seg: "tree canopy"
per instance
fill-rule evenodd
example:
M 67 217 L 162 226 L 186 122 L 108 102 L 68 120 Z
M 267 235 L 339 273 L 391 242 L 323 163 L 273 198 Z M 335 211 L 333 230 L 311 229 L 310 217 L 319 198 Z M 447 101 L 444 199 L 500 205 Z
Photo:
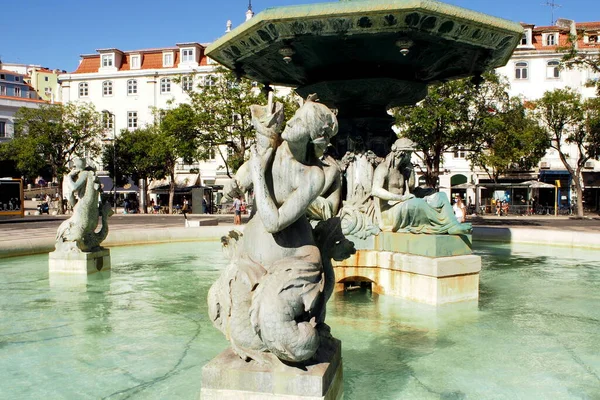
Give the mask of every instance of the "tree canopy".
M 4 153 L 14 161 L 18 170 L 23 174 L 30 177 L 36 176 L 45 169 L 49 169 L 52 177 L 60 181 L 66 172 L 71 161 L 77 157 L 93 158 L 99 154 L 100 146 L 99 140 L 104 130 L 99 122 L 101 116 L 90 103 L 68 103 L 66 104 L 44 104 L 37 108 L 20 108 L 15 115 L 15 131 L 13 140 L 6 144 L 7 148 Z
M 583 217 L 583 198 L 582 172 L 586 162 L 592 158 L 598 159 L 600 143 L 600 101 L 596 98 L 583 102 L 579 93 L 569 88 L 565 88 L 546 92 L 536 103 L 536 113 L 544 125 L 550 141 L 550 147 L 556 150 L 561 161 L 571 176 L 576 189 L 577 197 L 577 211 L 579 217 Z M 575 148 L 575 155 L 569 150 Z
M 589 87 L 595 87 L 598 95 L 600 96 L 600 54 L 596 51 L 591 52 L 584 50 L 580 50 L 577 45 L 578 36 L 570 36 L 569 41 L 569 46 L 564 49 L 565 53 L 562 59 L 562 66 L 571 69 L 591 70 L 597 77 L 596 79 L 589 80 L 585 83 Z
M 219 67 L 209 78 L 205 77 L 201 85 L 186 91 L 190 97 L 190 103 L 197 115 L 198 128 L 201 132 L 199 139 L 201 148 L 200 159 L 208 159 L 208 153 L 217 151 L 225 163 L 228 177 L 244 163 L 247 151 L 255 140 L 255 133 L 251 119 L 250 106 L 254 104 L 264 105 L 267 101 L 267 97 L 261 85 L 244 78 L 238 78 L 234 73 Z M 286 113 L 294 112 L 297 107 L 289 96 L 279 98 L 274 100 L 283 102 Z M 221 151 L 220 145 L 226 145 L 229 151 L 228 156 Z

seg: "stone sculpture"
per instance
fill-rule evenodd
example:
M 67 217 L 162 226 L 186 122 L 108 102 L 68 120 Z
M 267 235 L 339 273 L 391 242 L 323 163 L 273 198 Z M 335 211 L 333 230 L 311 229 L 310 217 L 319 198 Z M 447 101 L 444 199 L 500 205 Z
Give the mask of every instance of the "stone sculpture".
M 339 215 L 341 219 L 342 230 L 345 235 L 350 235 L 362 239 L 378 234 L 380 230 L 375 220 L 375 213 L 374 204 L 371 194 L 371 189 L 375 167 L 381 160 L 371 151 L 360 150 L 355 152 L 347 152 L 342 159 L 341 163 L 345 171 L 346 185 L 346 198 L 343 202 L 343 206 Z
M 323 189 L 319 195 L 309 206 L 307 210 L 307 216 L 310 220 L 319 221 L 325 221 L 337 215 L 341 203 L 342 187 L 342 174 L 340 165 L 331 154 L 325 154 L 322 159 L 322 165 L 325 178 L 325 183 Z
M 382 231 L 436 234 L 465 234 L 471 232 L 471 224 L 458 222 L 453 212 L 452 206 L 444 193 L 435 193 L 421 197 L 416 197 L 415 186 L 415 173 L 410 160 L 414 147 L 413 142 L 405 138 L 397 140 L 385 160 L 375 169 L 372 192 L 375 202 L 376 218 Z
M 331 257 L 347 257 L 354 251 L 353 246 L 345 240 L 339 229 L 339 220 L 331 219 L 323 223 L 315 236 L 306 216 L 307 207 L 322 193 L 326 178 L 319 159 L 338 127 L 335 115 L 326 107 L 313 101 L 311 96 L 288 122 L 281 135 L 281 142 L 277 138 L 281 123 L 276 123 L 268 129 L 258 128 L 259 136 L 266 132 L 270 140 L 258 140 L 259 144 L 252 147 L 250 160 L 242 169 L 237 180 L 240 187 L 247 187 L 250 181 L 254 188 L 256 214 L 248 223 L 227 268 L 211 288 L 208 295 L 209 313 L 214 325 L 223 332 L 231 343 L 233 351 L 243 359 L 253 359 L 262 363 L 269 363 L 264 352 L 271 352 L 281 360 L 297 363 L 308 360 L 315 355 L 323 340 L 329 337 L 329 328 L 324 324 L 325 304 L 332 291 L 334 279 L 330 261 Z M 268 110 L 261 120 L 253 117 L 255 124 L 278 120 L 268 117 Z
M 72 216 L 60 225 L 57 231 L 55 247 L 58 252 L 90 252 L 101 250 L 100 244 L 108 234 L 108 226 L 107 219 L 112 213 L 110 204 L 100 201 L 101 187 L 94 168 L 87 166 L 83 159 L 75 159 L 74 167 L 65 177 L 63 184 L 63 192 L 73 211 Z M 101 216 L 102 224 L 100 231 L 96 232 L 99 216 Z

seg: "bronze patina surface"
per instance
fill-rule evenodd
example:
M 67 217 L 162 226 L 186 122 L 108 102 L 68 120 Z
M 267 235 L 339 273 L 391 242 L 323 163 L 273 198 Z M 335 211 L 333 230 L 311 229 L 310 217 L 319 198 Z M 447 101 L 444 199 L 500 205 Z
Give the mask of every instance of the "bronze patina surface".
M 364 98 L 363 104 L 373 104 L 373 97 L 386 106 L 414 103 L 424 96 L 426 84 L 436 81 L 479 74 L 486 70 L 504 65 L 521 38 L 522 30 L 520 24 L 431 0 L 355 0 L 271 8 L 262 12 L 207 47 L 207 55 L 240 74 L 263 83 L 296 87 L 301 96 L 316 90 L 322 101 L 340 108 Z M 291 61 L 286 62 L 281 55 L 292 48 Z M 391 85 L 394 90 L 384 90 L 383 96 L 373 96 Z M 361 87 L 343 89 L 347 85 Z M 403 55 L 402 49 L 409 51 Z M 404 86 L 406 90 L 396 90 Z

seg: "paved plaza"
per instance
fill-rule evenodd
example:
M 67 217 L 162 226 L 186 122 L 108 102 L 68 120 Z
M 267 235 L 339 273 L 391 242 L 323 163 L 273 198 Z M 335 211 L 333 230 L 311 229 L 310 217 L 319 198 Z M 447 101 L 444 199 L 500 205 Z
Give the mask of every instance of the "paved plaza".
M 576 245 L 583 242 L 583 247 L 595 247 L 594 242 L 600 244 L 600 216 L 590 215 L 583 219 L 564 216 L 486 216 L 470 217 L 468 221 L 474 225 L 474 240 L 494 240 L 494 238 L 504 241 L 520 241 L 519 238 L 538 238 L 537 242 L 559 244 Z M 212 225 L 198 228 L 185 228 L 185 219 L 183 215 L 139 214 L 115 214 L 110 219 L 110 232 L 105 245 L 132 244 L 137 243 L 202 239 L 207 240 L 216 240 L 231 229 L 240 229 L 233 225 L 233 214 L 206 215 L 186 215 L 191 220 L 200 220 Z M 40 216 L 30 215 L 22 218 L 14 217 L 0 219 L 0 256 L 29 254 L 52 250 L 57 228 L 69 216 Z M 242 221 L 247 222 L 247 214 Z M 531 230 L 540 231 L 532 234 Z M 218 224 L 214 227 L 215 219 Z

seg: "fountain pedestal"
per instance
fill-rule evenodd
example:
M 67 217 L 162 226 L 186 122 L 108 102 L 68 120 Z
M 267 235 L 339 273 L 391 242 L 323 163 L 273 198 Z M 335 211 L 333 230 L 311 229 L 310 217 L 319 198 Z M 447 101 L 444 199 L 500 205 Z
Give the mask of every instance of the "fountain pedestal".
M 298 400 L 334 400 L 341 399 L 343 395 L 343 380 L 341 350 L 341 341 L 335 339 L 320 348 L 316 355 L 316 360 L 300 368 L 284 364 L 272 354 L 265 353 L 266 358 L 270 361 L 271 365 L 262 365 L 253 360 L 249 362 L 243 361 L 229 348 L 220 354 L 203 367 L 201 396 L 202 400 L 261 400 L 265 399 Z
M 383 232 L 378 235 L 364 240 L 350 238 L 358 249 L 356 253 L 346 260 L 334 263 L 336 283 L 335 291 L 342 291 L 349 282 L 372 281 L 372 290 L 376 293 L 395 296 L 433 305 L 437 305 L 478 299 L 479 289 L 479 273 L 481 269 L 481 258 L 472 254 L 471 247 L 472 240 L 470 235 L 433 235 L 387 232 Z
M 55 273 L 76 274 L 87 275 L 101 271 L 105 271 L 110 270 L 111 266 L 110 253 L 110 249 L 103 249 L 93 252 L 87 252 L 71 251 L 67 252 L 59 251 L 49 252 L 49 273 Z

